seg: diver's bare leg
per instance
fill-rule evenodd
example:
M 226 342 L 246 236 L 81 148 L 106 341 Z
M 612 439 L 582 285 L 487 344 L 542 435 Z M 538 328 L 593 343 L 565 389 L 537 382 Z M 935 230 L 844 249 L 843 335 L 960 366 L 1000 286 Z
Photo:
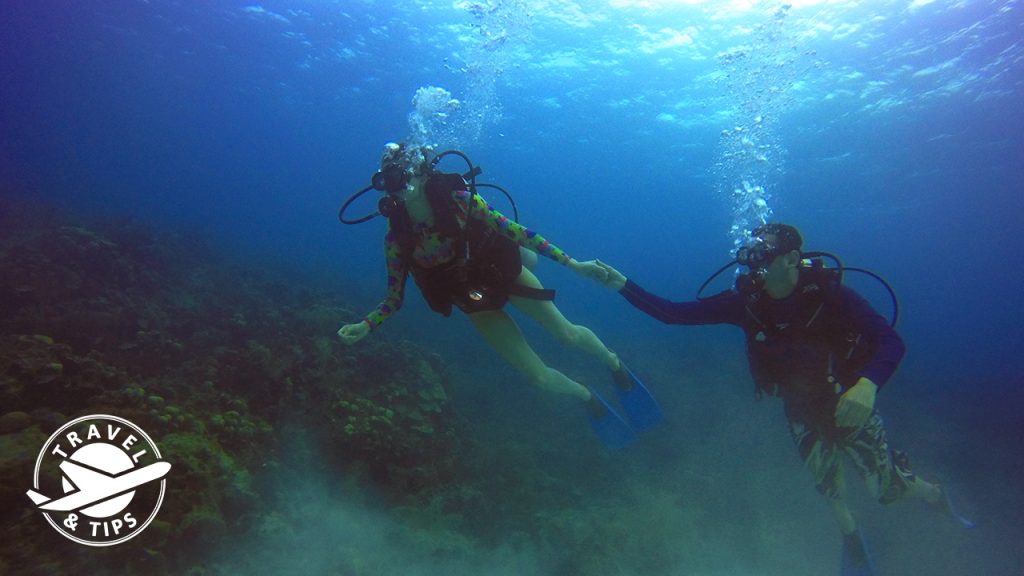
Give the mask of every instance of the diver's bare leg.
M 564 317 L 551 300 L 537 300 L 515 296 L 511 296 L 510 301 L 514 306 L 539 324 L 549 333 L 564 344 L 580 348 L 600 359 L 609 369 L 614 370 L 618 369 L 620 365 L 617 355 L 606 347 L 602 341 L 587 327 L 580 325 L 574 324 Z M 522 285 L 534 288 L 543 288 L 542 284 L 530 270 L 524 268 L 516 282 Z
M 512 318 L 502 310 L 491 310 L 467 314 L 468 318 L 489 344 L 510 364 L 528 377 L 533 384 L 545 390 L 574 396 L 584 400 L 589 400 L 591 395 L 588 389 L 556 370 L 545 365 L 539 357 L 526 341 L 521 331 Z

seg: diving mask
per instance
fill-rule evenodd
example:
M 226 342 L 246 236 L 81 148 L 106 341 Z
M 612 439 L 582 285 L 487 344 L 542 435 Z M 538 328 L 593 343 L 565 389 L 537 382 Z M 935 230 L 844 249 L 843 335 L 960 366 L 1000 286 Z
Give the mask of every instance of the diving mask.
M 391 163 L 386 165 L 379 171 L 374 174 L 371 178 L 372 187 L 376 190 L 392 194 L 396 194 L 404 191 L 409 183 L 411 177 L 410 172 L 401 165 L 396 163 Z
M 736 260 L 738 264 L 754 269 L 767 267 L 771 262 L 779 253 L 777 248 L 774 243 L 761 237 L 755 237 L 749 245 L 737 249 Z

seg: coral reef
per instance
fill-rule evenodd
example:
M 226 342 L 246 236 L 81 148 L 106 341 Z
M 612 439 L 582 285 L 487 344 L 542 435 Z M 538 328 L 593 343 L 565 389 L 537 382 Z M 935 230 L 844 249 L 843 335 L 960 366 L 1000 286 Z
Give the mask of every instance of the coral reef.
M 348 348 L 333 333 L 358 315 L 344 307 L 343 295 L 283 281 L 258 268 L 230 262 L 191 237 L 153 231 L 128 222 L 85 222 L 30 207 L 0 206 L 0 461 L 0 508 L 11 515 L 5 530 L 18 536 L 0 540 L 0 572 L 7 574 L 187 574 L 248 573 L 263 560 L 285 558 L 294 573 L 398 574 L 426 559 L 439 569 L 493 555 L 521 567 L 521 573 L 538 573 L 536 553 L 558 573 L 597 573 L 616 562 L 606 542 L 616 542 L 655 567 L 674 561 L 659 545 L 633 535 L 650 517 L 645 511 L 623 514 L 633 503 L 614 500 L 594 506 L 577 483 L 585 476 L 588 490 L 619 493 L 623 477 L 605 467 L 600 452 L 576 449 L 590 440 L 582 415 L 569 426 L 552 421 L 549 429 L 524 430 L 521 421 L 489 422 L 502 437 L 480 444 L 450 399 L 460 385 L 459 370 L 425 347 L 381 334 Z M 142 426 L 173 466 L 163 504 L 155 521 L 130 544 L 85 552 L 53 531 L 25 496 L 39 449 L 51 433 L 73 418 L 94 413 L 112 413 Z M 314 559 L 294 551 L 318 541 Z M 246 567 L 229 566 L 241 556 L 253 562 Z M 675 519 L 667 508 L 661 524 Z M 297 428 L 302 441 L 287 440 Z M 485 563 L 469 573 L 487 573 Z
M 158 520 L 141 535 L 134 554 L 117 556 L 125 572 L 184 573 L 232 534 L 252 526 L 270 495 L 258 484 L 261 473 L 276 466 L 279 448 L 275 427 L 285 418 L 301 417 L 317 435 L 312 439 L 338 474 L 361 475 L 386 497 L 403 502 L 427 501 L 449 488 L 460 458 L 459 422 L 450 409 L 440 358 L 412 345 L 379 338 L 363 347 L 344 348 L 332 333 L 354 314 L 338 305 L 341 296 L 290 287 L 281 281 L 224 261 L 190 239 L 154 232 L 126 222 L 85 224 L 30 207 L 5 206 L 7 225 L 0 250 L 0 507 L 21 512 L 11 526 L 25 537 L 0 543 L 5 573 L 18 573 L 17 567 L 49 566 L 53 573 L 103 572 L 109 555 L 79 556 L 46 550 L 58 537 L 38 516 L 25 498 L 37 454 L 48 435 L 72 418 L 90 413 L 110 413 L 129 419 L 146 430 L 175 469 Z

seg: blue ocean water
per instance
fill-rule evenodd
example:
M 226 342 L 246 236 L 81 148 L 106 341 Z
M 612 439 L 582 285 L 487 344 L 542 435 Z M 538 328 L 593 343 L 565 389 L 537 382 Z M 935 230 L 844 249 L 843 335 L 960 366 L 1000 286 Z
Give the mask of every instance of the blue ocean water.
M 349 194 L 368 184 L 384 142 L 415 138 L 464 151 L 483 167 L 482 180 L 503 184 L 515 197 L 523 221 L 578 259 L 601 258 L 657 293 L 680 300 L 692 298 L 703 279 L 727 261 L 744 228 L 766 216 L 799 226 L 808 248 L 829 250 L 885 276 L 900 295 L 900 331 L 909 348 L 902 367 L 879 399 L 895 437 L 912 446 L 918 466 L 957 479 L 972 511 L 989 516 L 993 530 L 965 538 L 950 531 L 908 540 L 919 525 L 892 520 L 901 510 L 869 516 L 899 567 L 930 561 L 928 574 L 1021 573 L 1021 510 L 1024 311 L 1019 230 L 1024 221 L 1024 43 L 1024 9 L 1018 1 L 743 2 L 599 1 L 210 1 L 58 2 L 43 0 L 6 6 L 0 14 L 0 193 L 49 200 L 86 213 L 132 217 L 159 227 L 192 231 L 266 267 L 292 270 L 347 289 L 353 308 L 370 310 L 385 292 L 380 219 L 358 226 L 340 226 L 336 209 Z M 658 375 L 651 386 L 680 418 L 723 397 L 685 374 L 733 376 L 731 403 L 747 403 L 739 331 L 660 326 L 605 290 L 544 262 L 539 276 L 559 290 L 558 305 L 567 316 L 591 327 L 633 365 Z M 451 361 L 464 359 L 470 377 L 520 383 L 460 318 L 445 321 L 429 312 L 412 289 L 405 308 L 376 336 L 427 341 Z M 658 456 L 678 456 L 665 446 L 712 443 L 729 452 L 748 439 L 718 420 L 699 427 L 678 426 L 644 462 L 665 475 L 682 472 Z M 771 421 L 775 449 L 766 461 L 801 473 L 778 421 Z M 578 356 L 558 351 L 535 327 L 525 329 L 556 365 L 586 364 Z M 805 482 L 804 511 L 821 516 L 813 527 L 830 531 L 828 512 Z M 480 390 L 466 410 L 502 411 L 486 398 L 513 398 L 516 392 Z M 888 297 L 869 279 L 849 278 L 884 312 Z M 709 560 L 706 574 L 729 573 L 729 562 Z M 960 559 L 927 560 L 955 547 Z M 734 475 L 760 474 L 729 462 Z M 508 207 L 502 196 L 488 196 L 499 210 Z

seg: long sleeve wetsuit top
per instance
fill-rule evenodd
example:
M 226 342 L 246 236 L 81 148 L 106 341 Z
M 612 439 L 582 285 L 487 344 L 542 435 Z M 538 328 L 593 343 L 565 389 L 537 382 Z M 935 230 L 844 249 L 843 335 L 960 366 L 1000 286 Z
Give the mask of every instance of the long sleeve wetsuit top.
M 568 265 L 570 257 L 537 233 L 509 219 L 484 201 L 480 195 L 471 195 L 467 190 L 457 190 L 452 193 L 457 208 L 455 216 L 460 227 L 465 227 L 467 214 L 471 214 L 471 218 L 482 221 L 487 227 L 504 235 L 518 244 L 563 265 Z M 410 259 L 403 254 L 399 239 L 389 225 L 384 241 L 387 276 L 387 294 L 384 300 L 363 319 L 374 329 L 400 308 L 403 302 L 406 279 L 409 273 Z M 456 257 L 454 239 L 442 235 L 430 226 L 422 223 L 414 223 L 412 231 L 414 239 L 411 261 L 422 268 L 431 268 L 448 263 Z
M 747 297 L 737 292 L 730 292 L 701 301 L 673 302 L 650 293 L 631 280 L 619 292 L 634 306 L 649 315 L 665 323 L 691 325 L 730 324 L 742 327 L 748 319 Z M 851 332 L 859 333 L 873 344 L 872 355 L 856 371 L 855 376 L 868 378 L 880 388 L 888 381 L 896 369 L 904 353 L 905 348 L 901 338 L 889 325 L 859 294 L 842 285 L 839 291 L 839 299 L 843 320 L 849 327 Z M 800 295 L 795 291 L 790 296 L 777 300 L 765 297 L 773 321 L 781 325 L 807 319 L 799 317 L 803 309 L 799 302 Z

